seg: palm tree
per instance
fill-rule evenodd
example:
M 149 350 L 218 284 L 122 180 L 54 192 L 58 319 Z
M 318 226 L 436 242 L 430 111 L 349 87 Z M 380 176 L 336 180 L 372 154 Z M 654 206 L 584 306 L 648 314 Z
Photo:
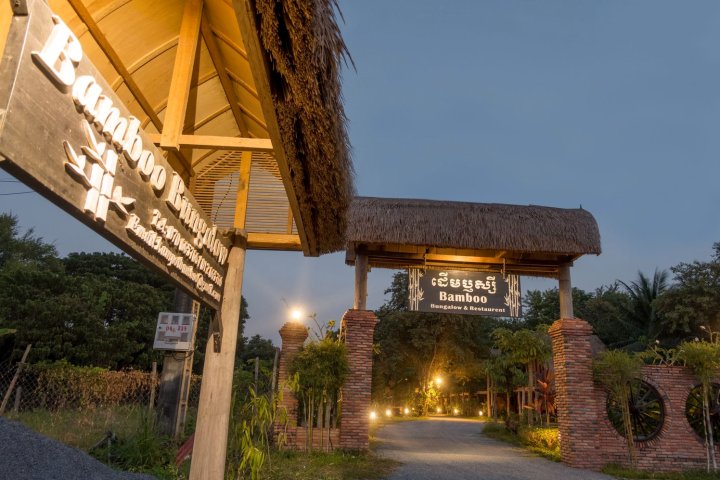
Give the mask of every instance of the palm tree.
M 645 336 L 648 342 L 654 341 L 660 334 L 663 327 L 660 324 L 656 300 L 664 291 L 668 289 L 668 272 L 665 270 L 660 270 L 656 269 L 652 278 L 652 280 L 639 271 L 638 274 L 638 280 L 628 284 L 622 281 L 618 281 L 624 288 L 630 297 L 630 305 L 626 312 L 630 321 L 638 330 L 640 335 Z

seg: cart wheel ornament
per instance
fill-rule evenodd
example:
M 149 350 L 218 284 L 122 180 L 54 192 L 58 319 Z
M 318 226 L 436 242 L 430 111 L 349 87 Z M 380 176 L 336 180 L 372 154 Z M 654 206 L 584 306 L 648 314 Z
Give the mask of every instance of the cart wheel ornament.
M 685 412 L 688 422 L 693 429 L 701 438 L 705 438 L 705 429 L 703 420 L 702 397 L 702 385 L 697 385 L 689 393 L 686 403 Z M 709 394 L 709 404 L 710 422 L 712 427 L 713 437 L 716 443 L 720 442 L 720 384 L 714 383 L 710 385 Z
M 630 416 L 634 439 L 638 442 L 647 441 L 653 439 L 661 432 L 664 421 L 665 413 L 663 401 L 659 393 L 653 386 L 646 382 L 638 379 L 632 382 L 629 401 Z M 622 408 L 618 401 L 608 396 L 606 408 L 609 420 L 619 434 L 625 437 Z

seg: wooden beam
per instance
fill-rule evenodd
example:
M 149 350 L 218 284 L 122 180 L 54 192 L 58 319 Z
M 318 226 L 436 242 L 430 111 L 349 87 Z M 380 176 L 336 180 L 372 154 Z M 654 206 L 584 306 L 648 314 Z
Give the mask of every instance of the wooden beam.
M 290 170 L 281 137 L 270 85 L 271 70 L 259 37 L 259 31 L 255 16 L 255 10 L 248 0 L 233 0 L 233 6 L 248 55 L 249 62 L 267 126 L 267 130 L 274 145 L 274 156 L 277 163 L 305 254 L 310 255 L 317 255 L 318 253 L 315 239 L 307 233 L 300 211 L 300 206 L 290 174 Z
M 237 190 L 236 201 L 234 223 L 235 228 L 241 229 L 245 229 L 247 208 L 250 182 L 250 177 L 252 162 L 252 152 L 243 152 L 241 158 L 238 188 Z
M 276 250 L 302 251 L 302 245 L 298 235 L 290 234 L 251 233 L 248 233 L 248 248 L 251 249 Z
M 180 148 L 184 147 L 193 148 L 240 151 L 257 152 L 273 152 L 273 145 L 270 139 L 231 137 L 200 135 L 190 135 L 182 134 L 178 136 L 176 145 Z M 162 145 L 162 137 L 158 134 L 146 134 L 149 140 L 162 148 L 169 148 Z
M 226 66 L 213 32 L 210 27 L 207 17 L 203 15 L 201 26 L 201 32 L 222 87 L 231 109 L 242 137 L 249 137 L 249 131 L 239 106 L 239 100 L 227 72 Z
M 356 255 L 355 270 L 354 309 L 359 310 L 366 310 L 367 289 L 368 255 L 360 253 Z
M 110 44 L 89 12 L 81 0 L 67 0 L 78 16 L 86 26 L 91 35 L 117 72 L 123 79 L 128 88 L 142 109 L 149 118 L 157 130 L 162 132 L 163 124 L 123 63 L 117 53 Z
M 178 140 L 183 130 L 188 102 L 188 98 L 191 86 L 193 71 L 199 40 L 203 4 L 202 0 L 186 0 L 181 24 L 177 49 L 168 99 L 168 104 L 165 115 L 161 138 L 161 147 L 172 150 L 179 150 L 180 146 Z
M 560 319 L 570 319 L 574 318 L 572 292 L 570 272 L 570 267 L 568 264 L 560 265 L 559 272 L 559 292 L 560 314 Z

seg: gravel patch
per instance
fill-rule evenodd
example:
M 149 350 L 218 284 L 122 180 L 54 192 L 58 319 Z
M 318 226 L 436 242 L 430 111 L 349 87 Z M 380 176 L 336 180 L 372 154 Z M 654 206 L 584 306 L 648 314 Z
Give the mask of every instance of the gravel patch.
M 77 479 L 88 480 L 157 480 L 153 477 L 148 475 L 115 471 L 82 451 L 45 437 L 25 427 L 17 422 L 8 420 L 0 417 L 0 478 L 4 478 L 16 480 L 73 480 Z

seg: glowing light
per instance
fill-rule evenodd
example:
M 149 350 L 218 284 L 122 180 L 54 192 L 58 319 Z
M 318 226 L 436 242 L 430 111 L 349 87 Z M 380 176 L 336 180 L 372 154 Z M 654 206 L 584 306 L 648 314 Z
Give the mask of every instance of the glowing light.
M 385 414 L 387 417 L 391 417 L 392 415 L 392 413 L 391 409 L 386 409 Z
M 442 413 L 442 408 L 440 407 L 436 407 L 438 408 L 436 410 L 438 414 Z
M 438 386 L 442 385 L 443 381 L 443 378 L 438 376 L 438 377 L 435 378 L 435 382 Z
M 459 411 L 456 407 L 453 411 L 454 415 L 458 415 L 459 413 Z
M 483 416 L 483 412 L 481 409 L 479 412 L 479 416 Z
M 410 410 L 406 407 L 404 410 L 404 414 L 407 415 L 409 414 Z
M 371 411 L 369 415 L 371 421 L 372 420 L 376 420 L 377 416 L 377 413 L 375 411 Z
M 304 316 L 304 314 L 302 310 L 298 308 L 294 308 L 291 312 L 290 314 L 291 320 L 295 321 L 296 322 L 301 322 Z

